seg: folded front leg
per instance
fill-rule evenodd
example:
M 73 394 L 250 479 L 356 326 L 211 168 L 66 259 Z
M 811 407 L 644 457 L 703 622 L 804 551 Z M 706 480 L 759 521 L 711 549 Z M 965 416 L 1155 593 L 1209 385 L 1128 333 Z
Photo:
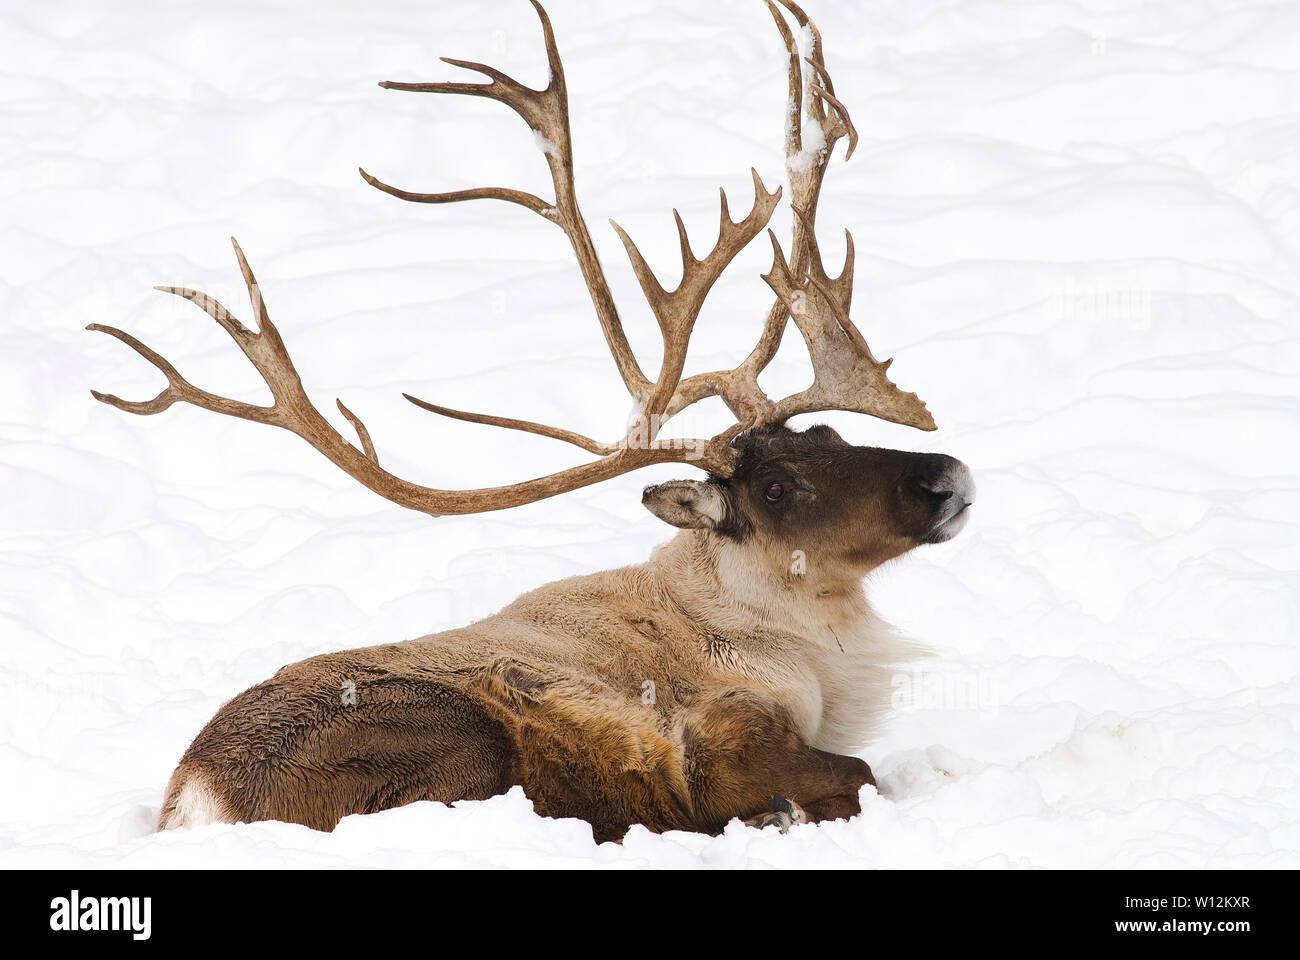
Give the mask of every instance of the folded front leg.
M 692 808 L 699 829 L 715 832 L 735 816 L 761 825 L 773 823 L 786 828 L 802 814 L 809 822 L 847 818 L 860 813 L 858 791 L 863 784 L 875 784 L 869 766 L 860 759 L 821 751 L 806 744 L 795 729 L 789 713 L 765 693 L 745 688 L 731 688 L 703 697 L 687 709 L 680 720 L 678 736 Z

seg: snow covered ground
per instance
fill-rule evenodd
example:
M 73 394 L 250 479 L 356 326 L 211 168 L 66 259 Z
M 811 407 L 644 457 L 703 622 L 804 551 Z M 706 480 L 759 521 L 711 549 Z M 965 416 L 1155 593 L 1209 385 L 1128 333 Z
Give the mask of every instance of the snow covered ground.
M 585 823 L 539 819 L 519 791 L 481 803 L 423 804 L 344 821 L 332 835 L 274 822 L 151 835 L 164 783 L 187 743 L 224 700 L 297 658 L 462 625 L 546 580 L 640 560 L 670 532 L 639 506 L 640 486 L 691 470 L 660 468 L 504 514 L 432 520 L 364 492 L 293 436 L 183 407 L 138 419 L 93 402 L 90 387 L 147 399 L 162 379 L 122 344 L 82 329 L 94 320 L 128 328 L 172 359 L 195 384 L 261 402 L 260 383 L 224 333 L 190 305 L 150 289 L 157 282 L 204 288 L 250 320 L 227 236 L 239 237 L 308 387 L 326 412 L 337 395 L 365 418 L 388 465 L 433 486 L 478 486 L 526 478 L 578 462 L 563 444 L 433 418 L 404 402 L 401 392 L 613 436 L 628 408 L 562 234 L 527 211 L 495 202 L 444 208 L 402 203 L 363 184 L 355 167 L 415 191 L 501 184 L 548 192 L 544 162 L 520 120 L 489 101 L 383 92 L 375 81 L 456 79 L 437 55 L 489 61 L 539 86 L 545 74 L 538 30 L 525 0 L 329 2 L 2 0 L 0 18 L 0 866 L 1300 866 L 1300 4 L 1255 0 L 807 1 L 828 39 L 828 63 L 863 136 L 852 162 L 833 166 L 820 210 L 821 237 L 834 263 L 847 225 L 858 243 L 857 319 L 902 386 L 924 396 L 941 427 L 934 435 L 848 415 L 825 417 L 857 442 L 954 453 L 975 469 L 981 496 L 967 533 L 881 571 L 869 588 L 883 614 L 940 654 L 898 688 L 912 699 L 865 755 L 881 780 L 855 821 L 760 833 L 734 824 L 721 838 L 633 831 L 622 845 L 595 845 Z M 671 278 L 676 204 L 702 246 L 711 240 L 719 184 L 743 210 L 753 164 L 770 185 L 782 182 L 783 51 L 761 2 L 550 0 L 571 89 L 579 194 L 638 351 L 653 370 L 658 337 L 607 217 L 615 217 Z M 700 322 L 690 369 L 732 366 L 752 344 L 768 303 L 766 243 L 755 243 L 721 281 Z M 803 386 L 809 368 L 795 336 L 764 381 L 773 394 Z M 684 425 L 691 434 L 723 423 L 714 406 Z

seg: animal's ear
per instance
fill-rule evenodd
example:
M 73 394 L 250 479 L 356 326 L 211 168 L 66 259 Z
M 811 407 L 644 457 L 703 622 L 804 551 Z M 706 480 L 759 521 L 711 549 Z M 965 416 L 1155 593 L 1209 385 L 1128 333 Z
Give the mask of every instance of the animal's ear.
M 730 512 L 725 488 L 716 483 L 687 480 L 676 480 L 646 487 L 643 492 L 642 502 L 655 516 L 676 527 L 690 529 L 719 529 L 723 527 Z

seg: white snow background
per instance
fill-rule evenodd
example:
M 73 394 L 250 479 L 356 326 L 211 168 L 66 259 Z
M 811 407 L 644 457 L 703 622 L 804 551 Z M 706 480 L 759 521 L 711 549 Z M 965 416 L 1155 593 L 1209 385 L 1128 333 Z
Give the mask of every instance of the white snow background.
M 490 201 L 438 207 L 400 202 L 363 184 L 356 167 L 413 191 L 504 185 L 551 194 L 543 158 L 523 122 L 493 101 L 381 91 L 378 80 L 480 79 L 438 62 L 439 55 L 489 62 L 538 87 L 546 81 L 540 31 L 525 0 L 39 3 L 0 3 L 0 670 L 0 866 L 819 866 L 1300 867 L 1300 57 L 1300 4 L 1171 0 L 806 2 L 826 37 L 829 69 L 863 136 L 851 163 L 835 157 L 820 207 L 820 236 L 833 269 L 849 226 L 859 249 L 854 316 L 900 386 L 921 393 L 941 426 L 933 435 L 850 414 L 823 417 L 856 442 L 953 453 L 973 466 L 981 493 L 966 533 L 880 570 L 868 587 L 881 613 L 940 655 L 899 687 L 914 699 L 864 753 L 880 780 L 854 821 L 760 833 L 734 823 L 721 838 L 632 830 L 623 844 L 595 845 L 585 823 L 537 818 L 521 792 L 451 808 L 431 802 L 343 821 L 330 835 L 276 822 L 151 834 L 165 781 L 190 740 L 224 700 L 297 658 L 460 626 L 547 580 L 640 561 L 672 533 L 639 506 L 642 485 L 695 471 L 665 466 L 503 514 L 429 519 L 369 494 L 291 434 L 181 406 L 141 419 L 92 401 L 90 388 L 146 400 L 163 379 L 123 344 L 83 329 L 91 321 L 124 327 L 163 353 L 196 385 L 257 403 L 268 396 L 236 347 L 207 316 L 153 284 L 202 288 L 252 322 L 227 237 L 238 236 L 316 404 L 350 437 L 335 396 L 364 417 L 390 470 L 432 486 L 467 487 L 517 481 L 582 461 L 583 453 L 554 441 L 439 419 L 403 401 L 403 390 L 440 403 L 556 423 L 608 439 L 622 430 L 628 404 L 562 232 L 524 209 Z M 549 0 L 570 87 L 579 196 L 643 366 L 657 369 L 658 334 L 607 218 L 620 221 L 670 286 L 679 270 L 670 208 L 679 206 L 699 251 L 714 242 L 719 185 L 744 215 L 752 164 L 770 186 L 783 182 L 784 51 L 761 2 Z M 734 365 L 753 344 L 770 300 L 762 238 L 727 271 L 701 316 L 688 372 Z M 790 334 L 764 385 L 783 396 L 810 375 L 799 337 Z M 681 433 L 707 435 L 728 422 L 716 403 L 684 418 Z

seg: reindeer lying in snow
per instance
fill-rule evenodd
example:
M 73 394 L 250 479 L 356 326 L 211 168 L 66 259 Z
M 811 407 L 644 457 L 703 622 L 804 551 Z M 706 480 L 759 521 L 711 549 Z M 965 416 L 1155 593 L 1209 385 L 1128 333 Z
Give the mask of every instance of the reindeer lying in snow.
M 527 482 L 483 490 L 449 491 L 418 486 L 384 470 L 362 420 L 338 402 L 360 443 L 349 443 L 310 402 L 243 255 L 235 246 L 259 329 L 249 330 L 213 299 L 189 289 L 162 288 L 196 302 L 231 335 L 269 386 L 275 402 L 267 408 L 224 398 L 191 385 L 170 363 L 121 329 L 90 325 L 127 343 L 165 374 L 169 385 L 152 401 L 132 402 L 96 392 L 96 398 L 129 412 L 152 415 L 178 402 L 291 430 L 360 482 L 395 503 L 436 516 L 496 510 L 542 499 L 658 462 L 693 463 L 710 475 L 647 487 L 642 501 L 655 516 L 682 530 L 645 564 L 557 582 L 525 594 L 499 613 L 469 626 L 406 642 L 319 656 L 291 665 L 227 703 L 191 743 L 168 786 L 158 828 L 275 818 L 329 830 L 344 816 L 418 801 L 488 798 L 519 783 L 542 815 L 586 819 L 599 840 L 620 838 L 630 825 L 715 832 L 735 816 L 759 825 L 850 817 L 859 811 L 858 788 L 874 781 L 867 763 L 846 754 L 863 744 L 888 701 L 889 665 L 909 658 L 911 649 L 873 615 L 860 584 L 867 572 L 917 546 L 954 537 L 966 522 L 974 487 L 967 467 L 950 457 L 853 446 L 825 425 L 798 432 L 783 425 L 793 415 L 828 410 L 855 411 L 928 430 L 935 426 L 923 403 L 891 382 L 849 316 L 854 262 L 850 236 L 844 270 L 833 279 L 824 270 L 813 226 L 828 158 L 839 139 L 857 136 L 826 71 L 817 28 L 794 2 L 779 0 L 813 40 L 806 62 L 782 13 L 768 2 L 789 53 L 790 112 L 785 144 L 795 213 L 790 260 L 770 229 L 774 261 L 765 279 L 777 295 L 757 345 L 737 368 L 682 378 L 688 342 L 704 299 L 723 269 L 768 223 L 782 192 L 768 193 L 755 172 L 753 208 L 739 223 L 731 219 L 723 192 L 718 242 L 704 259 L 696 258 L 678 216 L 684 275 L 677 289 L 666 292 L 627 234 L 615 225 L 662 333 L 665 357 L 654 381 L 645 376 L 632 353 L 575 197 L 565 78 L 549 19 L 536 0 L 551 72 L 547 89 L 533 91 L 485 64 L 447 61 L 488 76 L 489 83 L 384 83 L 390 89 L 486 96 L 512 107 L 546 143 L 556 201 L 501 187 L 418 195 L 365 179 L 402 199 L 434 204 L 489 197 L 522 205 L 560 226 L 572 242 L 610 351 L 642 417 L 620 441 L 605 443 L 560 428 L 411 401 L 441 415 L 554 437 L 598 455 L 592 462 Z M 813 384 L 800 393 L 773 402 L 756 384 L 792 318 L 815 365 Z M 658 439 L 663 422 L 702 398 L 721 397 L 738 420 L 713 438 L 683 442 Z

